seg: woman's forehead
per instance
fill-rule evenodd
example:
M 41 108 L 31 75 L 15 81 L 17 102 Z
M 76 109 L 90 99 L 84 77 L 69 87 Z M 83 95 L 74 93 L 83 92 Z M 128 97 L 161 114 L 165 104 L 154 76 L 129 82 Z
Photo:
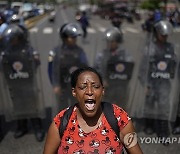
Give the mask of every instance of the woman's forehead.
M 97 74 L 93 72 L 87 71 L 82 73 L 81 73 L 78 78 L 78 82 L 92 81 L 94 82 L 94 81 L 98 82 L 97 81 L 99 82 L 99 78 Z

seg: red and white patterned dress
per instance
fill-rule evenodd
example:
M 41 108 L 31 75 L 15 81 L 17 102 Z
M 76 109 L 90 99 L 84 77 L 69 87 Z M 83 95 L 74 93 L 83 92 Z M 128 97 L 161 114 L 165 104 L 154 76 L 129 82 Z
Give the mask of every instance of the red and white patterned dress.
M 78 123 L 77 119 L 76 106 L 73 111 L 66 129 L 61 140 L 61 143 L 58 150 L 58 154 L 120 154 L 122 150 L 123 146 L 119 139 L 107 121 L 104 115 L 103 114 L 102 119 L 98 127 L 94 130 L 92 132 L 86 133 L 82 130 Z M 117 118 L 120 131 L 127 125 L 130 119 L 126 112 L 121 108 L 114 104 L 113 103 L 114 113 L 116 118 Z M 62 110 L 59 114 L 58 113 L 54 119 L 56 125 L 58 129 L 60 125 L 60 116 L 61 118 L 66 110 Z

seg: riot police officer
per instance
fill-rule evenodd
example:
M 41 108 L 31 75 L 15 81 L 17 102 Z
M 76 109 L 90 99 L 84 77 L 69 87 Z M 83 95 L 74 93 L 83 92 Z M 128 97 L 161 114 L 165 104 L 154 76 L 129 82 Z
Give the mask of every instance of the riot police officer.
M 161 20 L 154 25 L 154 36 L 149 44 L 145 49 L 144 54 L 141 61 L 139 78 L 140 84 L 144 89 L 144 90 L 140 92 L 141 97 L 143 97 L 142 102 L 140 107 L 142 107 L 142 113 L 139 109 L 137 113 L 141 113 L 145 119 L 146 125 L 145 129 L 145 133 L 150 134 L 156 132 L 158 137 L 167 137 L 170 135 L 169 128 L 169 122 L 174 120 L 177 112 L 179 84 L 177 76 L 177 65 L 178 61 L 177 56 L 175 52 L 174 44 L 171 43 L 167 40 L 172 31 L 172 26 L 169 22 L 165 20 Z
M 70 73 L 79 67 L 86 65 L 88 65 L 88 61 L 85 53 L 81 47 L 77 45 L 77 37 L 81 35 L 82 31 L 80 27 L 75 23 L 66 23 L 60 27 L 59 35 L 62 41 L 62 44 L 58 45 L 55 49 L 50 51 L 49 54 L 48 61 L 49 61 L 48 65 L 48 69 L 49 77 L 53 87 L 53 89 L 57 97 L 58 103 L 57 109 L 63 109 L 68 106 L 72 104 L 74 100 L 70 91 Z
M 105 49 L 101 52 L 97 53 L 95 60 L 94 67 L 104 76 L 105 80 L 104 80 L 106 88 L 106 93 L 107 97 L 103 99 L 112 103 L 115 103 L 123 108 L 126 108 L 127 111 L 128 102 L 127 102 L 129 86 L 129 80 L 130 82 L 132 76 L 134 63 L 133 60 L 132 56 L 122 47 L 122 34 L 120 30 L 117 28 L 113 27 L 107 29 L 104 34 L 105 34 L 106 45 Z
M 41 119 L 39 119 L 45 115 L 42 93 L 40 86 L 41 82 L 39 72 L 40 62 L 39 55 L 31 46 L 28 41 L 28 31 L 24 27 L 17 25 L 9 25 L 3 33 L 3 43 L 5 44 L 5 48 L 1 55 L 1 61 L 2 69 L 1 71 L 4 77 L 5 81 L 4 86 L 7 88 L 4 91 L 6 97 L 5 112 L 6 119 L 9 121 L 12 120 L 17 120 L 17 127 L 15 131 L 14 137 L 17 138 L 21 137 L 28 132 L 28 124 L 27 126 L 28 119 L 30 119 L 34 128 L 35 134 L 37 141 L 42 141 L 44 137 L 44 131 L 42 127 Z

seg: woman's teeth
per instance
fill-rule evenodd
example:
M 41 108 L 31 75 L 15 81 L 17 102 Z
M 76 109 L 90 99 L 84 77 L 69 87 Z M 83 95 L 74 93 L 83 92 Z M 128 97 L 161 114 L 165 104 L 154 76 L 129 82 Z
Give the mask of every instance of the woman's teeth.
M 95 106 L 95 101 L 93 100 L 89 100 L 85 102 L 85 107 L 88 108 L 86 109 L 91 111 L 94 110 Z

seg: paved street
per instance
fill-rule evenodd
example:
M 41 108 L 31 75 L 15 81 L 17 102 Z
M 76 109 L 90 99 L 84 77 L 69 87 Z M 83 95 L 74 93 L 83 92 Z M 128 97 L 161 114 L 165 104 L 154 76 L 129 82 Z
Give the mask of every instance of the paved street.
M 72 8 L 68 8 L 64 11 L 61 6 L 57 8 L 57 14 L 55 23 L 51 23 L 48 21 L 48 17 L 43 18 L 37 25 L 29 30 L 30 34 L 30 39 L 33 46 L 40 54 L 41 58 L 41 70 L 42 78 L 44 93 L 44 100 L 47 112 L 46 119 L 43 119 L 43 123 L 46 133 L 52 118 L 57 113 L 56 106 L 57 108 L 57 103 L 50 84 L 47 73 L 47 66 L 48 52 L 56 46 L 60 40 L 58 34 L 59 26 L 66 22 L 75 21 L 74 16 L 76 11 Z M 4 121 L 3 129 L 6 134 L 4 139 L 0 144 L 0 154 L 41 154 L 43 151 L 44 142 L 37 142 L 33 133 L 31 124 L 29 124 L 29 130 L 28 134 L 23 137 L 19 139 L 14 139 L 13 136 L 15 126 L 13 122 L 7 123 Z M 87 40 L 83 41 L 82 39 L 79 39 L 78 42 L 85 50 L 90 64 L 92 67 L 94 60 L 95 54 L 103 49 L 104 44 L 103 37 L 103 33 L 105 29 L 111 25 L 109 21 L 101 19 L 97 16 L 92 16 L 90 21 L 91 25 L 88 30 L 88 35 Z M 148 136 L 141 131 L 138 132 L 139 138 L 139 142 L 145 154 L 176 154 L 180 153 L 180 136 L 172 136 L 169 138 L 170 142 L 170 145 L 166 147 L 159 143 L 155 143 L 156 141 L 152 139 L 156 135 Z M 142 47 L 142 42 L 144 42 L 145 36 L 141 29 L 141 25 L 142 21 L 137 21 L 133 24 L 126 23 L 128 22 L 123 23 L 122 29 L 124 34 L 124 45 L 130 52 L 133 56 L 138 61 L 141 53 L 140 50 Z M 173 37 L 175 37 L 176 44 L 179 44 L 180 37 L 180 33 L 179 29 L 176 29 Z

